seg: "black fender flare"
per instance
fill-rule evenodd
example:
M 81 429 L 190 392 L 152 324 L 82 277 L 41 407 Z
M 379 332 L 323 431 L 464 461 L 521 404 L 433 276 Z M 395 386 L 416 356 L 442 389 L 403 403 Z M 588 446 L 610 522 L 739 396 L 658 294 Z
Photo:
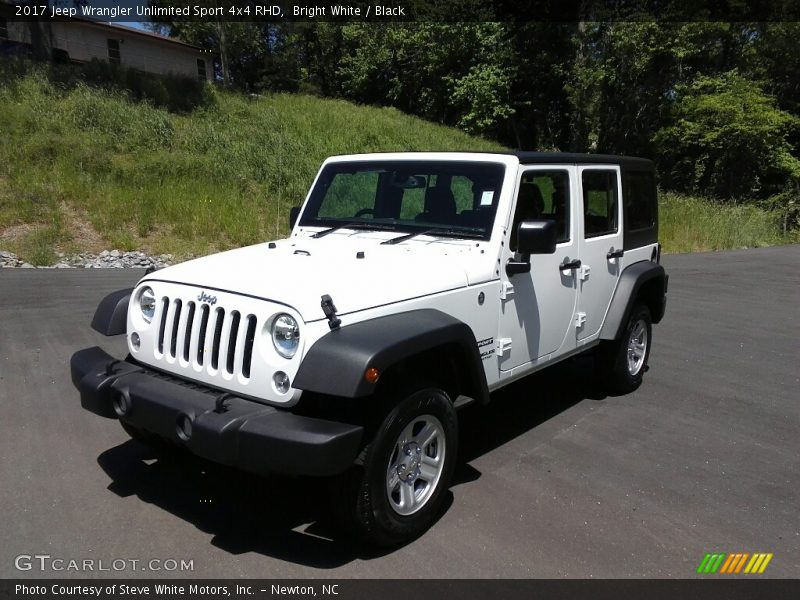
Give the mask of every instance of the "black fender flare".
M 382 373 L 399 362 L 423 352 L 446 346 L 455 347 L 459 354 L 458 359 L 464 368 L 459 374 L 463 379 L 463 394 L 485 403 L 489 398 L 488 387 L 475 336 L 471 328 L 462 321 L 435 309 L 419 309 L 371 319 L 332 330 L 314 343 L 304 357 L 293 384 L 295 389 L 349 398 L 370 396 L 379 384 L 366 381 L 364 376 L 367 369 L 373 367 Z
M 107 336 L 117 335 L 126 333 L 127 323 L 127 315 L 128 307 L 133 288 L 129 288 L 109 293 L 99 304 L 92 320 L 91 327 L 100 333 Z
M 658 323 L 663 317 L 665 311 L 668 276 L 662 265 L 649 261 L 641 261 L 626 267 L 622 272 L 607 313 L 606 318 L 600 333 L 600 339 L 607 340 L 613 340 L 618 339 L 635 303 L 640 297 L 640 291 L 646 283 L 647 294 L 643 294 L 641 300 L 645 302 L 650 310 L 653 323 Z

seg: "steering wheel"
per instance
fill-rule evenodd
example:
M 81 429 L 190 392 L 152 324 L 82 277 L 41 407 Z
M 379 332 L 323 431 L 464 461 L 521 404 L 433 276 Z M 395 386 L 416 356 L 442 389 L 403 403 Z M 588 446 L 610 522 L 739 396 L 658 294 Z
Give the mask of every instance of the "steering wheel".
M 364 208 L 359 210 L 355 213 L 354 218 L 358 218 L 368 214 L 370 214 L 374 217 L 375 214 L 375 210 L 371 208 Z

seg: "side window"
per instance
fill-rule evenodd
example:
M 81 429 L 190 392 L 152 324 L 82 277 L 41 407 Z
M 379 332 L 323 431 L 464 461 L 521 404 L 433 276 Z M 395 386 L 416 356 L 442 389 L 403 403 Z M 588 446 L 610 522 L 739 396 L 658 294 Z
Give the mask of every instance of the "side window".
M 198 80 L 202 82 L 207 80 L 206 73 L 206 64 L 205 60 L 201 59 L 197 59 L 196 63 L 197 69 Z
M 416 216 L 424 211 L 426 188 L 413 188 L 403 190 L 401 203 L 400 218 L 406 220 L 413 220 Z M 435 176 L 430 179 L 436 180 Z
M 654 175 L 649 172 L 629 172 L 623 178 L 623 194 L 626 220 L 625 227 L 627 231 L 634 231 L 653 227 L 655 224 L 657 205 Z
M 583 172 L 584 230 L 584 238 L 590 238 L 617 232 L 618 228 L 618 218 L 617 177 L 616 171 L 587 170 Z
M 567 171 L 557 171 L 545 173 L 537 173 L 533 179 L 542 196 L 543 206 L 540 218 L 556 220 L 557 225 L 557 243 L 569 241 L 570 237 L 569 190 L 569 177 Z
M 557 243 L 568 242 L 570 237 L 569 190 L 569 177 L 567 171 L 543 171 L 538 170 L 525 172 L 521 179 L 510 240 L 510 250 L 516 250 L 516 243 L 517 227 L 520 222 L 528 220 L 555 220 L 557 225 Z
M 456 203 L 456 209 L 458 215 L 473 208 L 473 198 L 472 181 L 465 176 L 459 175 L 454 175 L 451 179 L 450 188 L 453 193 L 454 199 Z

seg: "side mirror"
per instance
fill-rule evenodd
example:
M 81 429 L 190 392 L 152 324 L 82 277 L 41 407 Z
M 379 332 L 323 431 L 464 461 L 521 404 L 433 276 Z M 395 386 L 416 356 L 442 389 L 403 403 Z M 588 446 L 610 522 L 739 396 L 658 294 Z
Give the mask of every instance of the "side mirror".
M 519 223 L 517 233 L 517 249 L 521 256 L 522 260 L 509 260 L 506 265 L 506 272 L 509 277 L 515 274 L 530 272 L 530 254 L 553 254 L 556 249 L 556 241 L 557 237 L 556 224 L 555 220 L 541 220 L 539 221 L 526 221 Z
M 522 254 L 555 254 L 557 234 L 555 220 L 541 220 L 539 221 L 525 221 L 520 223 L 518 227 L 518 251 Z
M 294 228 L 299 216 L 300 212 L 300 206 L 295 206 L 290 209 L 289 217 L 289 221 L 290 229 Z

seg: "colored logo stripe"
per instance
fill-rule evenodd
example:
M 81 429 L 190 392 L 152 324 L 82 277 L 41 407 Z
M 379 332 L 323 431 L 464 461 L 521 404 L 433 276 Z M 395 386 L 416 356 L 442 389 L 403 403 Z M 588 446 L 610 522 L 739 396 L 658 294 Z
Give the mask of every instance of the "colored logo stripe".
M 756 553 L 752 554 L 746 553 L 707 553 L 704 557 L 697 569 L 696 573 L 709 574 L 713 574 L 719 572 L 721 574 L 737 574 L 742 572 L 746 574 L 762 574 L 773 557 L 773 553 Z
M 744 573 L 763 573 L 773 554 L 758 553 L 760 554 L 754 554 L 744 571 Z
M 697 570 L 697 573 L 716 573 L 719 567 L 726 555 L 725 553 L 715 553 L 713 554 L 706 554 L 703 560 Z
M 746 561 L 749 556 L 749 553 L 733 553 L 735 554 L 730 554 L 728 559 L 723 566 L 720 573 L 725 573 L 732 574 L 740 572 Z
M 722 567 L 720 571 L 722 573 L 726 573 L 730 572 L 730 568 L 731 564 L 736 562 L 737 554 L 729 554 Z

